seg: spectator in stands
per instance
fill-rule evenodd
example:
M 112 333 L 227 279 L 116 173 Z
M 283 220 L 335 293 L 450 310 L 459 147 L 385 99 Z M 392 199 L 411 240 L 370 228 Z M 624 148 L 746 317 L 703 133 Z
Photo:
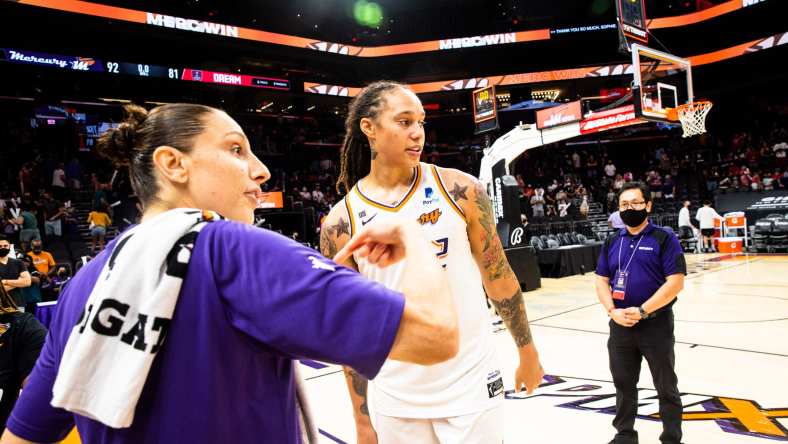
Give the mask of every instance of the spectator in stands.
M 754 171 L 756 172 L 752 175 L 752 179 L 751 186 L 752 191 L 763 191 L 761 177 L 759 171 Z
M 47 331 L 31 313 L 26 313 L 19 309 L 14 299 L 4 288 L 0 288 L 0 347 L 2 358 L 0 362 L 0 392 L 3 396 L 0 400 L 0 427 L 4 428 L 21 390 L 27 383 L 28 377 L 36 362 L 45 342 Z
M 325 196 L 323 192 L 321 190 L 319 185 L 314 188 L 311 194 L 311 200 L 317 204 L 322 206 L 326 204 L 325 200 Z
M 304 201 L 308 201 L 312 199 L 312 195 L 308 190 L 307 186 L 303 186 L 300 191 L 299 194 L 300 198 Z
M 711 200 L 705 200 L 702 207 L 697 210 L 695 218 L 698 220 L 701 233 L 702 252 L 716 252 L 713 243 L 713 239 L 715 228 L 714 221 L 723 219 L 711 205 Z
M 103 204 L 89 213 L 87 221 L 90 225 L 89 226 L 91 237 L 91 251 L 94 255 L 97 251 L 96 246 L 97 242 L 99 246 L 98 251 L 103 250 L 108 227 L 111 225 L 111 219 L 107 210 L 108 204 Z
M 28 193 L 33 191 L 33 168 L 30 162 L 24 164 L 20 170 L 19 174 L 20 194 Z
M 607 189 L 609 190 L 608 191 L 606 197 L 607 207 L 608 211 L 610 211 L 614 208 L 615 204 L 616 196 L 617 196 L 615 191 L 612 186 Z
M 621 189 L 621 188 L 625 182 L 624 178 L 619 174 L 617 174 L 614 179 L 613 182 L 613 189 L 617 191 Z
M 662 180 L 660 176 L 659 172 L 655 171 L 650 172 L 650 177 L 648 183 L 649 187 L 651 190 L 652 199 L 662 199 Z
M 572 160 L 574 171 L 577 172 L 579 171 L 582 165 L 581 164 L 581 158 L 580 154 L 576 151 L 574 151 L 572 155 Z
M 37 304 L 42 301 L 42 293 L 41 288 L 42 282 L 46 282 L 47 278 L 38 271 L 33 264 L 33 260 L 29 255 L 21 254 L 16 258 L 23 262 L 25 266 L 29 271 L 31 276 L 31 286 L 19 289 L 25 302 L 24 311 L 30 313 L 34 314 Z
M 788 155 L 788 143 L 784 142 L 776 144 L 773 147 L 774 156 L 777 168 L 783 168 L 787 166 L 788 162 L 785 161 Z
M 71 278 L 66 267 L 61 266 L 56 269 L 53 269 L 54 273 L 46 280 L 42 286 L 42 297 L 44 301 L 53 301 L 58 299 L 63 287 Z
M 20 216 L 16 219 L 15 223 L 20 226 L 20 244 L 22 251 L 27 251 L 29 242 L 34 239 L 41 239 L 37 218 L 33 211 L 35 210 L 35 206 L 33 202 L 27 201 L 23 201 Z
M 612 159 L 608 159 L 606 164 L 604 168 L 605 173 L 607 177 L 612 179 L 616 174 L 616 167 L 613 163 Z
M 45 233 L 46 237 L 52 236 L 61 237 L 63 232 L 63 219 L 65 215 L 65 208 L 59 201 L 55 200 L 49 192 L 44 192 L 41 203 L 43 210 Z
M 42 241 L 40 240 L 33 240 L 31 243 L 31 251 L 27 252 L 27 256 L 31 258 L 33 265 L 39 273 L 40 273 L 45 277 L 54 273 L 56 264 L 54 258 L 51 253 L 43 250 Z
M 662 185 L 662 194 L 665 199 L 673 199 L 675 196 L 675 183 L 671 175 L 665 175 L 665 179 Z
M 18 307 L 24 307 L 25 303 L 22 295 L 20 289 L 30 286 L 31 282 L 31 276 L 23 262 L 10 256 L 11 244 L 5 236 L 0 235 L 0 283 L 9 294 Z
M 596 178 L 597 174 L 598 163 L 596 159 L 593 154 L 589 154 L 587 161 L 587 170 L 586 168 L 588 178 L 592 180 Z
M 741 169 L 741 173 L 739 177 L 739 184 L 742 189 L 749 191 L 750 189 L 751 181 L 752 177 L 751 177 L 749 168 L 745 167 Z
M 571 202 L 565 198 L 558 200 L 558 216 L 562 219 L 566 219 L 570 217 L 570 212 Z
M 538 187 L 535 191 L 534 195 L 531 197 L 530 202 L 532 209 L 532 214 L 534 219 L 540 219 L 545 217 L 545 206 L 546 202 L 545 197 L 545 191 L 543 187 Z
M 588 215 L 589 210 L 588 195 L 587 195 L 584 190 L 583 192 L 580 196 L 581 202 L 579 206 L 579 213 L 582 218 L 586 218 Z
M 52 187 L 53 193 L 56 199 L 61 200 L 65 199 L 66 195 L 66 189 L 67 181 L 63 163 L 58 163 L 57 166 L 53 172 L 51 185 Z

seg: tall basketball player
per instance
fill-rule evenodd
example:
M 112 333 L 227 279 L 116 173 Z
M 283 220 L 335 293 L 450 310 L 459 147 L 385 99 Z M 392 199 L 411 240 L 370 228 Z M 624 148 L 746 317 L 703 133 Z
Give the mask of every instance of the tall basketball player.
M 429 366 L 412 365 L 388 360 L 371 384 L 351 368 L 344 368 L 353 404 L 359 443 L 500 443 L 503 439 L 503 382 L 495 351 L 485 299 L 485 291 L 506 324 L 519 351 L 520 363 L 515 373 L 515 389 L 531 391 L 539 385 L 544 374 L 531 335 L 519 283 L 511 269 L 497 235 L 490 201 L 480 181 L 465 173 L 419 162 L 424 143 L 424 110 L 418 97 L 404 86 L 393 82 L 376 82 L 364 88 L 350 104 L 337 187 L 347 192 L 345 198 L 334 206 L 322 226 L 321 249 L 324 255 L 332 258 L 362 226 L 391 218 L 408 218 L 419 222 L 448 276 L 460 323 L 460 350 L 456 357 L 441 364 Z M 400 266 L 379 268 L 357 254 L 346 262 L 363 275 L 394 289 L 402 287 Z

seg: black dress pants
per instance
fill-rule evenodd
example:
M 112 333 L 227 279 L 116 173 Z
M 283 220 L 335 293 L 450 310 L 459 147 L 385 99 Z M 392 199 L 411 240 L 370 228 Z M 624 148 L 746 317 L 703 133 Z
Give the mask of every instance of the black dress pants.
M 663 424 L 663 432 L 660 436 L 660 441 L 664 444 L 680 444 L 682 436 L 681 425 L 683 409 L 677 385 L 677 377 L 674 370 L 675 361 L 674 348 L 674 318 L 672 309 L 667 309 L 651 319 L 642 320 L 632 327 L 623 327 L 610 320 L 610 334 L 608 345 L 610 368 L 616 390 L 616 414 L 612 424 L 618 432 L 613 442 L 617 444 L 638 444 L 638 435 L 634 428 L 634 424 L 638 407 L 638 395 L 637 386 L 643 356 L 648 363 L 658 395 L 660 417 Z

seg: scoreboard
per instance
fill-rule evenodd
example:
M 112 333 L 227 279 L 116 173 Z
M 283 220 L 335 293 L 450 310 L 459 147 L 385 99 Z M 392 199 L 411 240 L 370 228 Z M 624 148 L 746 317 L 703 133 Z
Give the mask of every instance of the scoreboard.
M 497 129 L 498 125 L 496 99 L 494 86 L 489 86 L 472 91 L 472 95 L 473 115 L 475 127 L 474 133 L 478 134 Z
M 102 61 L 96 58 L 69 56 L 5 48 L 0 48 L 0 61 L 45 66 L 69 70 L 97 72 L 113 75 L 124 75 L 159 78 L 181 81 L 187 81 L 287 91 L 290 89 L 290 82 L 286 79 L 247 75 L 243 74 L 218 72 L 175 66 L 164 66 L 140 63 L 130 63 L 112 60 Z
M 625 39 L 634 40 L 644 43 L 648 42 L 648 25 L 646 21 L 645 0 L 616 0 L 616 4 L 618 19 L 618 23 L 621 33 Z M 628 47 L 630 42 L 621 42 Z

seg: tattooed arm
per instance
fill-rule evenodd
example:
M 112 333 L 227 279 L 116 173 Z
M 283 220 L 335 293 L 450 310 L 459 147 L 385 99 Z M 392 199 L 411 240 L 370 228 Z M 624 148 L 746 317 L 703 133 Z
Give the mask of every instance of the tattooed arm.
M 516 374 L 515 388 L 518 392 L 524 383 L 529 393 L 540 384 L 543 375 L 536 348 L 533 342 L 520 285 L 509 264 L 497 233 L 494 215 L 490 199 L 481 183 L 471 176 L 456 170 L 440 169 L 440 173 L 449 193 L 462 209 L 466 217 L 468 237 L 473 255 L 481 274 L 483 285 L 488 297 L 505 323 L 518 349 L 521 364 Z

